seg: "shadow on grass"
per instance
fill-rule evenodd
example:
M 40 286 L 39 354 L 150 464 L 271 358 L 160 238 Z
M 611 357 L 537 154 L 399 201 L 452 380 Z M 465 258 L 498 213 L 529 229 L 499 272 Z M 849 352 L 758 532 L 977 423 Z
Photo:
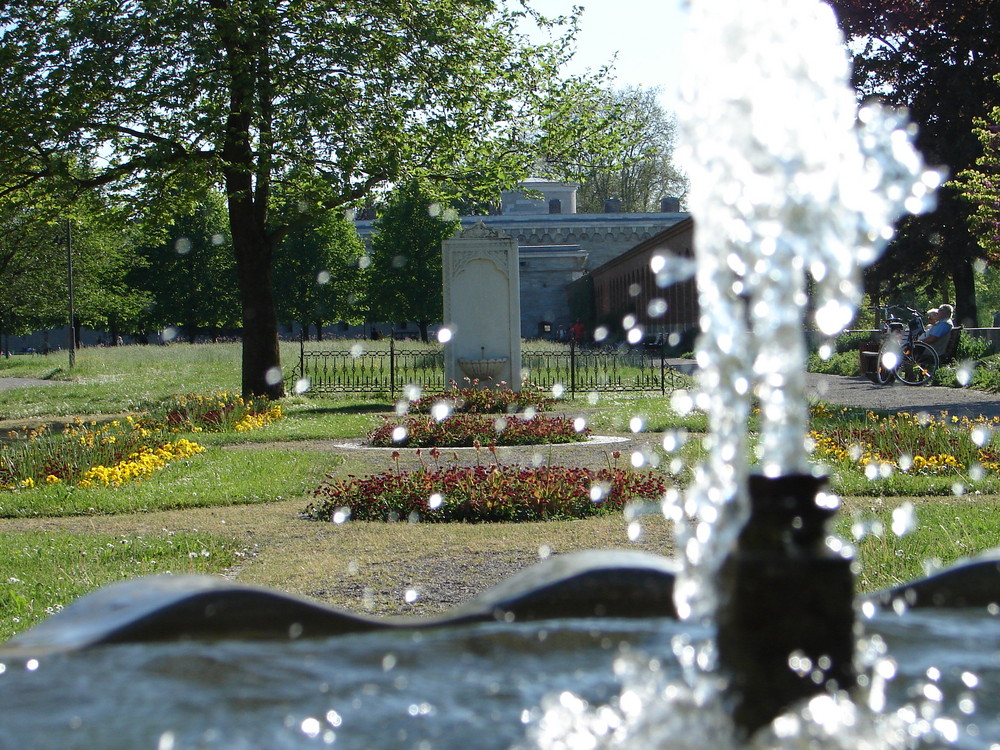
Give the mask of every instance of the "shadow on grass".
M 296 407 L 289 412 L 296 415 L 318 415 L 349 414 L 382 413 L 392 411 L 393 406 L 385 402 L 356 403 L 334 406 L 324 406 Z

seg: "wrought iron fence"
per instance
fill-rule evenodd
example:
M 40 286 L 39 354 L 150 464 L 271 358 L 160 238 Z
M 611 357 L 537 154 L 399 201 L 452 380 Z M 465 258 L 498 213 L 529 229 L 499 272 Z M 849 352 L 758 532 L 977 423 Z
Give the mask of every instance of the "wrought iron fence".
M 661 349 L 619 348 L 594 349 L 570 345 L 527 345 L 522 350 L 522 379 L 541 389 L 550 390 L 558 386 L 571 395 L 595 391 L 656 392 L 663 394 L 679 386 L 682 376 L 667 363 Z M 405 385 L 415 385 L 426 391 L 439 391 L 445 389 L 444 349 L 413 348 L 390 341 L 387 349 L 367 350 L 360 344 L 345 350 L 310 348 L 301 341 L 299 362 L 292 376 L 293 381 L 304 380 L 310 392 L 323 393 L 398 394 Z

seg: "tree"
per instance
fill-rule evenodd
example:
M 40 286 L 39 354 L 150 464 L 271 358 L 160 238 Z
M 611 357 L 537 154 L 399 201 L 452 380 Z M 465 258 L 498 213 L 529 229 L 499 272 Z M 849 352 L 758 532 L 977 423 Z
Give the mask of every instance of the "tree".
M 148 244 L 139 246 L 138 252 L 148 266 L 132 276 L 131 283 L 147 292 L 152 299 L 144 312 L 143 321 L 146 327 L 162 329 L 177 326 L 182 327 L 191 343 L 195 342 L 198 331 L 204 327 L 214 329 L 239 327 L 240 315 L 235 262 L 229 237 L 224 197 L 218 191 L 209 190 L 188 209 L 168 219 L 159 219 L 155 232 L 145 232 Z
M 279 319 L 287 322 L 298 321 L 307 339 L 310 324 L 315 326 L 318 340 L 322 340 L 322 325 L 336 321 L 359 322 L 363 319 L 359 293 L 363 285 L 360 261 L 364 254 L 364 247 L 351 219 L 341 212 L 331 212 L 310 225 L 299 227 L 284 236 L 275 249 L 274 279 Z M 301 210 L 296 203 L 289 210 Z
M 974 131 L 974 123 L 1000 102 L 1000 86 L 994 77 L 1000 72 L 1000 30 L 994 22 L 992 6 L 980 0 L 956 0 L 949 3 L 908 0 L 886 3 L 875 0 L 831 0 L 854 55 L 854 82 L 861 97 L 877 96 L 890 104 L 908 107 L 911 118 L 919 127 L 916 143 L 930 165 L 943 165 L 952 177 L 973 165 L 981 150 Z M 907 218 L 900 225 L 897 236 L 869 278 L 878 284 L 897 276 L 923 278 L 934 286 L 949 278 L 954 286 L 957 319 L 972 323 L 978 318 L 974 284 L 974 265 L 983 252 L 969 229 L 970 205 L 961 199 L 959 186 L 949 182 L 939 192 L 936 211 Z
M 986 253 L 989 261 L 993 263 L 1000 262 L 1000 106 L 993 108 L 988 120 L 976 119 L 974 132 L 982 145 L 982 153 L 976 161 L 976 166 L 961 173 L 956 181 L 965 199 L 971 204 L 973 211 L 970 222 L 981 247 Z
M 291 3 L 281 0 L 173 0 L 163 3 L 104 0 L 0 0 L 0 195 L 14 195 L 31 186 L 54 190 L 115 189 L 126 202 L 171 216 L 178 202 L 214 183 L 224 189 L 241 301 L 243 337 L 242 381 L 244 393 L 279 397 L 283 392 L 272 281 L 272 252 L 284 236 L 329 211 L 360 203 L 369 193 L 414 176 L 464 183 L 467 192 L 491 195 L 525 177 L 541 158 L 567 162 L 574 151 L 610 148 L 619 141 L 615 122 L 584 111 L 568 129 L 554 113 L 588 84 L 584 79 L 559 80 L 559 68 L 572 53 L 573 19 L 561 19 L 568 32 L 544 44 L 530 44 L 517 29 L 519 20 L 530 14 L 541 26 L 558 31 L 559 24 L 533 14 L 521 3 L 511 12 L 492 0 L 367 0 L 346 6 L 337 0 Z M 272 212 L 272 200 L 292 171 L 304 167 L 318 176 L 308 193 L 297 196 L 308 209 L 284 224 Z M 589 117 L 592 127 L 580 129 L 581 117 Z
M 658 211 L 660 199 L 668 196 L 681 198 L 687 191 L 687 180 L 673 162 L 673 153 L 675 138 L 675 124 L 673 119 L 658 103 L 656 89 L 630 88 L 616 91 L 605 90 L 603 108 L 616 114 L 631 131 L 631 137 L 622 144 L 623 148 L 613 161 L 594 160 L 593 164 L 581 168 L 575 177 L 582 183 L 578 193 L 578 211 L 597 213 L 603 212 L 605 199 L 616 198 L 620 200 L 622 210 L 628 212 Z
M 371 240 L 372 249 L 368 274 L 368 307 L 371 320 L 416 321 L 423 341 L 428 341 L 428 324 L 443 317 L 442 243 L 458 230 L 460 223 L 455 212 L 440 203 L 437 196 L 414 179 L 398 189 L 379 213 Z

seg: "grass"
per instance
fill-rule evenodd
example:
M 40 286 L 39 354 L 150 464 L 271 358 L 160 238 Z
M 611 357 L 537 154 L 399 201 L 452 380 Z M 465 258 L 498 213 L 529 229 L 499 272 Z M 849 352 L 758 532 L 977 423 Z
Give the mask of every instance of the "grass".
M 658 516 L 643 517 L 639 539 L 620 515 L 572 521 L 508 524 L 315 523 L 297 517 L 324 474 L 375 473 L 390 468 L 389 453 L 360 452 L 343 463 L 321 448 L 320 441 L 360 439 L 394 409 L 390 399 L 295 397 L 283 401 L 286 419 L 247 433 L 200 433 L 196 438 L 208 451 L 169 467 L 138 485 L 78 491 L 52 487 L 0 495 L 0 583 L 0 640 L 92 588 L 114 580 L 165 570 L 218 573 L 238 567 L 239 580 L 321 598 L 333 604 L 374 613 L 430 613 L 448 605 L 432 596 L 406 601 L 406 590 L 431 592 L 440 577 L 458 582 L 470 595 L 495 583 L 499 572 L 512 572 L 548 554 L 597 547 L 627 547 L 670 553 L 670 525 Z M 846 537 L 861 528 L 891 527 L 893 509 L 909 502 L 917 509 L 917 528 L 904 536 L 868 534 L 856 542 L 861 563 L 858 589 L 872 590 L 917 577 L 934 561 L 948 562 L 992 547 L 1000 530 L 1000 482 L 991 473 L 979 479 L 966 470 L 911 477 L 900 471 L 873 480 L 850 464 L 832 466 L 834 488 L 846 497 L 837 529 Z M 65 354 L 0 360 L 0 376 L 47 378 L 56 385 L 0 391 L 0 432 L 22 423 L 57 422 L 76 415 L 102 420 L 180 393 L 205 393 L 238 387 L 239 347 L 233 344 L 83 349 L 72 372 L 66 371 Z M 702 450 L 700 437 L 708 421 L 696 411 L 680 417 L 660 395 L 593 394 L 557 402 L 555 412 L 585 417 L 593 433 L 662 432 L 680 445 L 673 453 L 659 451 L 661 466 L 685 481 Z M 297 360 L 297 344 L 282 345 L 286 368 Z
M 218 573 L 232 566 L 243 553 L 230 539 L 204 534 L 160 534 L 152 536 L 115 536 L 99 533 L 69 533 L 61 531 L 8 531 L 0 535 L 0 642 L 60 609 L 88 591 L 123 578 L 159 573 Z
M 11 518 L 134 513 L 180 508 L 237 505 L 278 501 L 290 497 L 299 497 L 316 486 L 325 474 L 333 469 L 339 460 L 321 451 L 261 449 L 236 451 L 215 447 L 204 454 L 172 463 L 149 479 L 116 487 L 81 489 L 61 485 L 43 486 L 32 490 L 0 493 L 0 517 Z

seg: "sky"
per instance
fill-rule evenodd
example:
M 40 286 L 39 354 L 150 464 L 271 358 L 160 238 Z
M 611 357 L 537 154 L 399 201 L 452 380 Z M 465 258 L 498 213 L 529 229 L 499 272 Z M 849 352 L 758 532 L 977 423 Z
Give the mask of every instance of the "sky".
M 574 0 L 531 0 L 530 6 L 546 15 L 568 14 L 574 5 L 583 5 L 575 64 L 569 72 L 580 72 L 586 68 L 595 70 L 610 61 L 617 51 L 618 55 L 615 67 L 617 87 L 636 86 L 661 88 L 660 102 L 667 110 L 674 110 L 675 89 L 682 63 L 680 48 L 686 21 L 685 0 Z

